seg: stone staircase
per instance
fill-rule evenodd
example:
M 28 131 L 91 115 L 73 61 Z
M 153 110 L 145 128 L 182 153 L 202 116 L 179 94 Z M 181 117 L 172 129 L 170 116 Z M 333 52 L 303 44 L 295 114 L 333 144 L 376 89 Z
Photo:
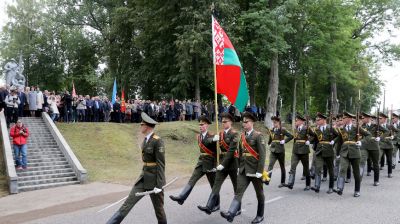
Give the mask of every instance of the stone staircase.
M 21 118 L 23 123 L 29 130 L 30 134 L 27 145 L 27 170 L 17 170 L 18 182 L 18 192 L 49 188 L 54 187 L 80 183 L 75 173 L 62 152 L 47 126 L 42 118 L 30 117 Z M 10 141 L 12 145 L 12 140 L 10 137 Z

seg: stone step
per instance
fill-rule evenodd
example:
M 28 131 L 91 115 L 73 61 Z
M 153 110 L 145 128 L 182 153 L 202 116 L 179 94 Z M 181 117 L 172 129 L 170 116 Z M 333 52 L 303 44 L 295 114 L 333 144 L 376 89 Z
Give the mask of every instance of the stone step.
M 64 157 L 57 157 L 55 158 L 44 158 L 32 159 L 28 159 L 28 163 L 37 163 L 46 162 L 61 161 L 66 161 L 66 158 Z
M 61 182 L 46 184 L 42 184 L 38 185 L 28 186 L 18 187 L 19 192 L 22 192 L 35 190 L 51 188 L 56 187 L 62 186 L 75 184 L 79 184 L 81 182 L 77 181 L 70 181 L 68 182 Z
M 38 153 L 34 154 L 28 153 L 27 158 L 29 160 L 35 159 L 48 158 L 65 158 L 63 154 L 60 152 L 61 153 L 53 154 L 40 154 Z
M 46 171 L 51 170 L 64 169 L 68 169 L 72 167 L 68 164 L 64 164 L 62 165 L 54 165 L 40 166 L 36 166 L 32 167 L 28 166 L 26 170 L 17 170 L 17 174 L 18 176 L 20 172 L 21 173 L 33 171 Z
M 50 151 L 59 151 L 60 153 L 60 149 L 56 147 L 28 147 L 27 152 L 29 153 L 27 154 L 32 153 L 36 153 Z
M 58 161 L 44 162 L 40 162 L 32 163 L 28 161 L 27 166 L 30 167 L 35 167 L 46 166 L 63 165 L 68 165 L 68 162 L 66 161 Z
M 19 187 L 21 186 L 38 185 L 54 183 L 62 182 L 77 181 L 77 177 L 61 177 L 59 178 L 54 178 L 46 179 L 36 180 L 18 181 L 18 185 Z
M 46 174 L 40 175 L 28 176 L 18 177 L 18 182 L 24 182 L 38 180 L 54 179 L 61 178 L 71 178 L 75 177 L 76 179 L 76 176 L 74 172 L 65 172 L 67 173 L 62 173 Z
M 63 153 L 59 150 L 39 150 L 41 151 L 37 150 L 33 151 L 34 150 L 28 150 L 28 156 L 34 156 L 47 155 L 51 155 Z
M 32 171 L 20 172 L 18 173 L 18 177 L 30 176 L 39 175 L 44 175 L 60 173 L 66 173 L 73 172 L 73 169 L 71 168 L 64 168 L 66 169 L 62 169 L 44 170 Z

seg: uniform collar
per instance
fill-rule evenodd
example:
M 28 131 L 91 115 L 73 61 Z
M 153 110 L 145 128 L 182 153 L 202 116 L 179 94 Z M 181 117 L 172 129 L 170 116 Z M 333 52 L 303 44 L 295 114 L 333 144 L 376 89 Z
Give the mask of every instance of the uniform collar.
M 248 132 L 246 132 L 246 136 L 250 136 L 254 130 L 255 129 L 252 129 Z
M 225 129 L 224 131 L 226 135 L 231 129 L 232 128 L 230 128 L 229 129 Z
M 146 137 L 146 144 L 148 142 L 150 138 L 154 133 L 155 132 L 153 132 L 149 133 Z
M 201 134 L 204 140 L 205 136 L 206 138 L 207 132 L 207 131 L 203 132 Z

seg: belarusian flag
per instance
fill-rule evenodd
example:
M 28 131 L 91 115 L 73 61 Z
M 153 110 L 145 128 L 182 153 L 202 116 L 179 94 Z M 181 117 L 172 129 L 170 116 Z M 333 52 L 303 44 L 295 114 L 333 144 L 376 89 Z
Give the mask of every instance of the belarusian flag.
M 213 52 L 214 64 L 215 65 L 217 81 L 217 93 L 224 94 L 232 104 L 234 104 L 239 111 L 243 111 L 247 103 L 249 98 L 246 80 L 243 70 L 238 57 L 234 48 L 231 42 L 226 34 L 222 28 L 214 17 L 212 17 Z

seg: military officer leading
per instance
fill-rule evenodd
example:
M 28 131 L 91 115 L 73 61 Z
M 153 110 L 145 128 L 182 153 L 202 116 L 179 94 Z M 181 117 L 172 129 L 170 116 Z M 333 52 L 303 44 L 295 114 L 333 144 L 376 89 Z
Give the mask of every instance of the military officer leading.
M 211 214 L 214 210 L 223 183 L 228 176 L 230 177 L 233 187 L 235 194 L 237 191 L 237 178 L 238 160 L 239 156 L 238 151 L 239 137 L 239 133 L 232 126 L 234 120 L 233 116 L 228 113 L 221 113 L 221 119 L 222 125 L 224 130 L 219 133 L 219 142 L 221 151 L 220 158 L 221 164 L 217 166 L 217 170 L 216 175 L 215 182 L 212 188 L 212 191 L 210 195 L 206 206 L 198 206 L 199 209 L 207 214 Z M 241 209 L 239 209 L 236 215 L 238 215 L 241 213 Z
M 243 131 L 241 134 L 239 148 L 239 171 L 237 185 L 237 191 L 228 211 L 226 212 L 221 212 L 221 216 L 228 220 L 226 221 L 232 222 L 241 206 L 242 198 L 250 182 L 253 184 L 255 190 L 258 203 L 257 210 L 257 214 L 251 223 L 261 223 L 264 219 L 264 208 L 265 198 L 263 190 L 262 174 L 264 170 L 264 166 L 266 155 L 265 141 L 263 136 L 260 132 L 253 130 L 254 123 L 257 119 L 254 115 L 246 111 L 242 116 L 243 118 Z
M 359 197 L 360 195 L 361 180 L 360 175 L 360 159 L 361 157 L 360 148 L 362 144 L 360 140 L 361 140 L 361 136 L 368 137 L 372 136 L 368 131 L 360 127 L 357 128 L 357 124 L 353 124 L 353 120 L 356 116 L 345 111 L 343 115 L 344 127 L 339 129 L 339 134 L 340 138 L 339 140 L 341 145 L 340 150 L 340 169 L 339 176 L 337 182 L 337 188 L 335 191 L 341 196 L 343 192 L 345 179 L 348 167 L 351 164 L 355 181 L 354 197 Z
M 394 139 L 393 132 L 392 128 L 390 124 L 387 124 L 387 120 L 388 116 L 384 113 L 380 113 L 379 116 L 379 121 L 380 125 L 379 129 L 380 133 L 380 141 L 379 145 L 382 152 L 382 156 L 381 159 L 386 156 L 388 168 L 388 177 L 391 178 L 392 176 L 392 163 L 393 145 L 392 140 Z M 382 162 L 381 165 L 382 167 Z
M 286 179 L 285 160 L 285 144 L 293 139 L 293 135 L 288 132 L 285 128 L 281 126 L 281 122 L 279 117 L 274 116 L 270 119 L 273 121 L 273 128 L 268 130 L 269 139 L 268 144 L 271 152 L 269 156 L 269 163 L 268 167 L 269 177 L 272 177 L 272 171 L 275 163 L 278 161 L 280 166 L 281 174 L 281 184 L 277 187 L 282 187 L 286 186 L 285 183 Z
M 140 129 L 141 133 L 145 135 L 145 138 L 141 146 L 143 165 L 142 172 L 133 187 L 128 197 L 121 207 L 111 218 L 106 224 L 114 224 L 121 223 L 123 219 L 127 216 L 129 212 L 143 196 L 136 196 L 135 193 L 154 190 L 154 193 L 150 195 L 157 219 L 159 224 L 166 224 L 167 220 L 164 209 L 164 194 L 162 190 L 163 185 L 165 185 L 165 151 L 164 144 L 160 137 L 154 134 L 154 128 L 157 123 L 142 111 L 141 115 L 142 121 Z
M 178 196 L 170 196 L 171 199 L 181 205 L 182 205 L 189 195 L 197 182 L 200 178 L 206 175 L 208 181 L 212 189 L 215 180 L 216 166 L 216 155 L 217 141 L 219 141 L 219 136 L 211 133 L 208 130 L 209 125 L 213 123 L 207 117 L 203 115 L 198 118 L 199 124 L 200 133 L 197 137 L 200 154 L 197 165 L 196 165 L 192 175 L 187 184 Z M 215 199 L 214 206 L 212 209 L 212 212 L 219 210 L 219 195 L 217 195 Z

